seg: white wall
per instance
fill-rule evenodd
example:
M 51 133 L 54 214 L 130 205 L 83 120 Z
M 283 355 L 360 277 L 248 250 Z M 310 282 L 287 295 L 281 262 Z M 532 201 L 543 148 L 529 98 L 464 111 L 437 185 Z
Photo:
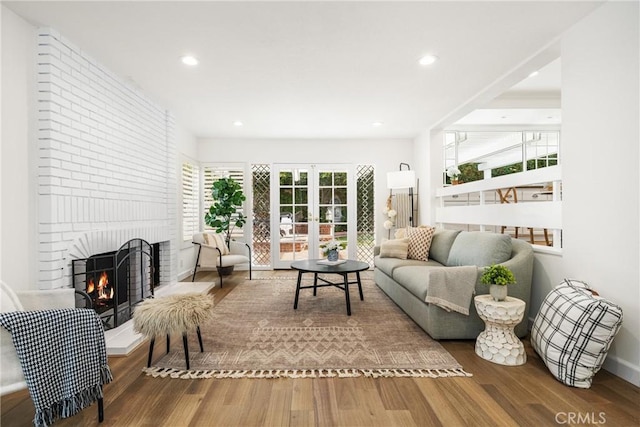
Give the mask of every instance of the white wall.
M 562 100 L 563 122 L 562 126 L 563 190 L 563 275 L 587 281 L 604 297 L 620 305 L 624 311 L 624 322 L 609 354 L 605 368 L 640 386 L 640 293 L 639 164 L 640 71 L 639 62 L 639 6 L 637 2 L 610 2 L 601 7 L 570 30 L 562 40 Z
M 75 48 L 71 42 L 57 33 L 38 46 L 38 30 L 2 5 L 2 152 L 0 173 L 2 188 L 0 200 L 2 204 L 0 254 L 1 279 L 16 289 L 47 288 L 70 285 L 62 278 L 70 260 L 66 254 L 77 233 L 83 238 L 92 235 L 125 238 L 130 231 L 139 237 L 156 236 L 170 241 L 169 250 L 163 250 L 162 280 L 175 280 L 178 248 L 175 243 L 178 229 L 177 174 L 178 164 L 176 144 L 186 153 L 197 157 L 197 145 L 194 137 L 176 124 L 170 114 L 83 52 Z M 132 150 L 141 150 L 141 146 L 153 150 L 131 156 Z M 101 163 L 107 171 L 91 174 Z M 40 268 L 46 264 L 52 267 L 43 273 Z
M 113 73 L 54 29 L 43 28 L 38 30 L 38 154 L 39 288 L 52 288 L 70 286 L 71 260 L 116 250 L 129 239 L 142 238 L 151 243 L 167 242 L 175 243 L 177 232 L 177 205 L 175 125 L 171 115 L 122 78 Z M 172 243 L 161 250 L 160 276 L 163 283 L 175 281 L 175 266 L 178 252 Z
M 0 229 L 2 230 L 0 268 L 2 272 L 1 279 L 15 289 L 26 289 L 34 287 L 36 282 L 36 271 L 34 259 L 36 255 L 36 177 L 37 161 L 35 155 L 36 148 L 32 142 L 35 133 L 34 116 L 35 92 L 35 65 L 37 37 L 36 29 L 3 5 L 2 10 L 2 113 L 1 117 L 2 125 L 2 155 L 0 171 L 2 186 L 0 191 L 2 210 Z
M 603 295 L 623 308 L 625 320 L 605 363 L 605 369 L 635 384 L 640 385 L 640 335 L 638 331 L 640 306 L 640 236 L 639 223 L 640 177 L 638 171 L 639 155 L 639 59 L 638 2 L 608 2 L 565 33 L 561 39 L 526 62 L 515 67 L 511 76 L 501 78 L 450 116 L 461 117 L 460 111 L 469 111 L 486 104 L 487 94 L 495 94 L 505 81 L 524 74 L 525 70 L 536 69 L 527 65 L 556 54 L 557 44 L 561 46 L 562 68 L 562 94 L 563 226 L 563 250 L 561 255 L 541 252 L 535 254 L 530 320 L 534 318 L 545 296 L 566 277 L 583 280 L 589 283 Z M 428 137 L 426 132 L 415 140 L 414 154 L 425 157 L 419 163 L 430 166 L 431 192 L 441 186 L 442 156 L 441 128 L 451 123 L 447 119 L 435 125 Z M 427 208 L 421 207 L 420 223 L 433 222 L 427 215 L 436 200 L 431 196 L 428 201 L 423 198 L 421 202 L 430 204 Z M 424 145 L 428 145 L 428 154 L 424 154 Z
M 433 192 L 438 183 L 433 179 L 434 171 L 433 163 L 434 153 L 431 152 L 431 144 L 432 136 L 429 131 L 425 131 L 413 141 L 413 157 L 416 164 L 416 172 L 419 183 L 418 193 L 420 193 L 419 202 L 417 224 L 432 224 L 433 212 Z M 437 143 L 432 146 L 437 146 Z
M 327 140 L 291 139 L 203 139 L 198 140 L 196 159 L 202 163 L 230 163 L 247 165 L 261 163 L 271 164 L 278 163 L 330 163 L 373 164 L 376 169 L 376 183 L 375 203 L 377 216 L 376 238 L 378 242 L 387 237 L 388 233 L 382 226 L 386 217 L 381 213 L 389 193 L 386 185 L 386 172 L 398 170 L 400 162 L 408 163 L 412 169 L 419 171 L 412 151 L 413 145 L 411 140 L 400 139 L 388 140 L 351 140 L 331 139 Z M 184 245 L 179 258 L 182 266 L 179 270 L 179 277 L 184 278 L 191 272 L 196 253 L 194 248 Z M 186 146 L 184 153 L 187 157 L 192 157 L 187 151 Z M 420 182 L 421 188 L 427 188 Z
M 186 244 L 182 241 L 182 205 L 182 201 L 181 197 L 177 197 L 177 207 L 179 214 L 178 216 L 176 246 L 179 250 L 177 265 L 177 276 L 178 280 L 182 280 L 192 274 L 192 269 L 195 259 L 194 245 L 190 243 Z M 178 183 L 181 183 L 182 176 L 181 175 L 182 161 L 187 160 L 195 163 L 199 163 L 198 156 L 198 142 L 194 135 L 180 125 L 176 125 L 176 143 L 178 154 L 177 158 L 178 162 L 176 169 L 177 174 L 176 179 Z
M 218 139 L 201 139 L 199 143 L 198 153 L 200 162 L 266 163 L 332 163 L 373 164 L 375 168 L 375 205 L 378 213 L 376 234 L 378 242 L 387 236 L 387 231 L 381 226 L 385 218 L 382 211 L 389 193 L 386 184 L 386 172 L 398 170 L 400 162 L 408 163 L 412 169 L 417 170 L 413 149 L 413 142 L 408 139 L 378 140 L 348 140 L 334 139 L 326 140 L 304 139 L 234 139 L 230 140 Z
M 198 159 L 198 142 L 197 138 L 181 125 L 176 122 L 175 130 L 175 134 L 176 144 L 177 150 L 180 155 L 185 156 L 194 160 Z

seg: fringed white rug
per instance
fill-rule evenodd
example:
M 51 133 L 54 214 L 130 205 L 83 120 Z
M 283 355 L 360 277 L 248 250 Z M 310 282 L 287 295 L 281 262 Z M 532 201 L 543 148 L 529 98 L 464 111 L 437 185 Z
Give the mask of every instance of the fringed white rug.
M 189 379 L 196 378 L 263 378 L 376 377 L 433 377 L 470 376 L 440 344 L 432 339 L 397 307 L 372 281 L 369 273 L 364 273 L 363 280 L 364 301 L 360 301 L 356 284 L 350 286 L 352 316 L 347 316 L 344 291 L 331 287 L 319 288 L 315 298 L 311 289 L 301 290 L 297 311 L 293 309 L 296 283 L 295 274 L 279 277 L 274 280 L 244 281 L 215 305 L 212 319 L 201 327 L 205 352 L 200 353 L 195 334 L 189 337 L 191 370 L 186 371 L 181 341 L 174 338 L 171 352 L 143 371 L 152 376 Z M 340 278 L 328 276 L 329 280 Z

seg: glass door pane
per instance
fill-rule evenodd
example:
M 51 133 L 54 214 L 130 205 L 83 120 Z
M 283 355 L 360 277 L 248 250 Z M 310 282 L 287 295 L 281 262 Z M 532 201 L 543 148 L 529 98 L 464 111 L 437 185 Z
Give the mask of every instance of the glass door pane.
M 355 205 L 355 200 L 350 200 L 356 192 L 351 188 L 349 167 L 345 165 L 282 165 L 274 165 L 274 178 L 272 182 L 275 188 L 273 202 L 277 214 L 272 223 L 274 230 L 279 230 L 279 234 L 273 233 L 272 251 L 274 255 L 273 268 L 289 268 L 292 261 L 311 259 L 319 259 L 327 257 L 322 253 L 321 245 L 333 239 L 343 242 L 345 247 L 340 251 L 340 257 L 346 260 L 353 251 L 351 258 L 355 256 L 355 244 L 352 249 L 347 243 L 355 241 L 356 226 L 351 227 L 350 224 L 355 224 L 355 210 L 347 208 Z
M 278 211 L 277 225 L 276 229 L 279 230 L 276 247 L 274 251 L 276 257 L 273 267 L 280 268 L 288 267 L 292 261 L 307 259 L 308 257 L 310 199 L 309 198 L 309 168 L 297 165 L 289 167 L 282 165 L 275 169 L 277 180 L 277 192 L 278 198 L 277 203 Z
M 343 243 L 344 248 L 340 250 L 340 259 L 347 259 L 349 252 L 348 242 L 349 240 L 348 236 L 349 213 L 347 205 L 349 192 L 348 189 L 348 173 L 345 167 L 332 167 L 322 165 L 318 167 L 317 177 L 318 187 L 318 196 L 317 201 L 319 216 L 319 234 L 317 238 L 318 248 L 315 258 L 324 258 L 321 247 L 325 243 L 334 239 Z

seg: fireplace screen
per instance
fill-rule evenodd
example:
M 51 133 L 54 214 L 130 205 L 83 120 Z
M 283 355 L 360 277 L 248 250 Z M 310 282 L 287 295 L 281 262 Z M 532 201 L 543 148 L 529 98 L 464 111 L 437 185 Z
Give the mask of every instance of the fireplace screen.
M 94 308 L 100 316 L 106 329 L 117 327 L 131 318 L 135 305 L 153 294 L 156 281 L 155 267 L 159 245 L 152 245 L 141 239 L 134 239 L 127 242 L 116 251 L 107 253 L 93 255 L 85 259 L 77 259 L 72 261 L 72 272 L 74 287 L 87 293 L 91 299 Z

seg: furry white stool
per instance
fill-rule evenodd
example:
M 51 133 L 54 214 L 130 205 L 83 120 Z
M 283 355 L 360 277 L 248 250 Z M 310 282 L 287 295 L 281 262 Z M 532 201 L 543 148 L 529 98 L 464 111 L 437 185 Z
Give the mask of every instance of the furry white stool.
M 148 366 L 150 368 L 156 335 L 167 335 L 167 353 L 169 352 L 171 335 L 182 334 L 187 369 L 190 369 L 187 336 L 188 331 L 196 329 L 201 352 L 204 351 L 200 330 L 200 325 L 211 317 L 213 305 L 213 296 L 196 293 L 190 293 L 145 300 L 136 307 L 133 317 L 135 331 L 145 335 L 150 341 L 148 360 Z

